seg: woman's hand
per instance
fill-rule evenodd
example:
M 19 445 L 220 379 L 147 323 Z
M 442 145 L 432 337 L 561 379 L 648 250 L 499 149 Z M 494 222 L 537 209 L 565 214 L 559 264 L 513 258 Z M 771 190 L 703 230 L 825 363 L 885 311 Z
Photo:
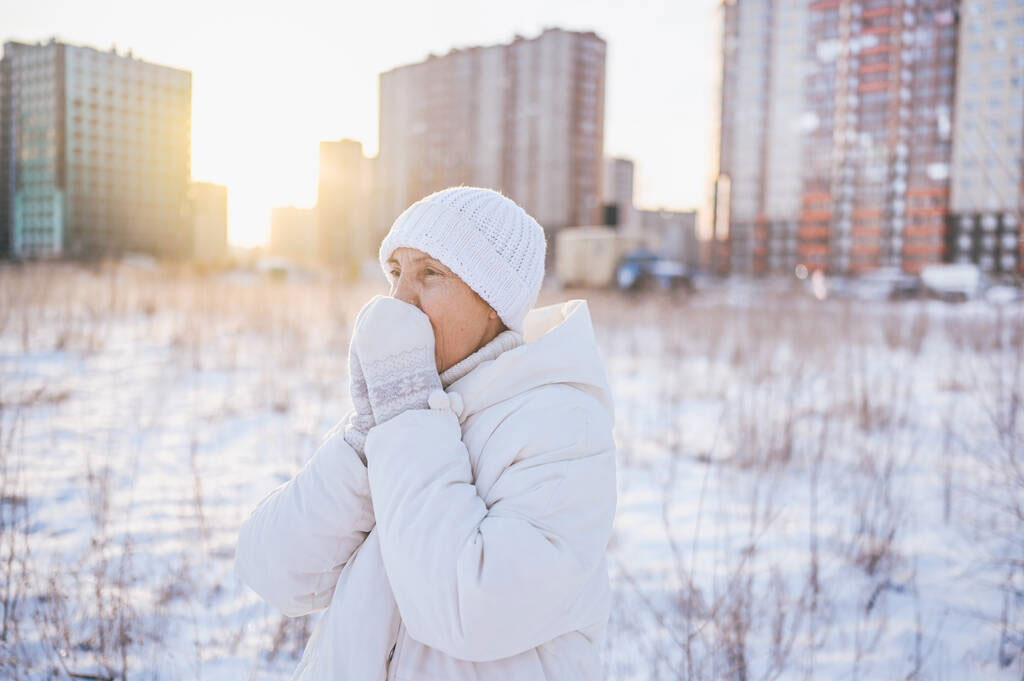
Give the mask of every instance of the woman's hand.
M 409 409 L 427 408 L 429 393 L 443 388 L 436 368 L 434 331 L 428 316 L 415 306 L 398 299 L 378 295 L 371 299 L 361 311 L 354 330 L 350 353 L 354 353 L 366 384 L 368 400 L 374 421 L 378 425 Z

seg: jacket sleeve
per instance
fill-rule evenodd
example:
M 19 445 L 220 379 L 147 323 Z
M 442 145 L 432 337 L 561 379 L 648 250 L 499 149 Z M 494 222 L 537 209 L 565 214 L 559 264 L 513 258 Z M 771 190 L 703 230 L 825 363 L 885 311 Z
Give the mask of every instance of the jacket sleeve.
M 497 456 L 510 462 L 486 493 L 490 506 L 478 493 L 459 422 L 451 411 L 410 410 L 370 430 L 366 449 L 371 490 L 385 568 L 409 636 L 459 659 L 484 662 L 514 655 L 593 622 L 579 622 L 577 602 L 591 578 L 607 579 L 604 555 L 610 537 L 616 502 L 614 448 L 606 417 L 576 401 L 576 406 L 550 405 L 513 412 L 491 435 L 480 458 Z
M 366 468 L 355 451 L 344 439 L 342 429 L 336 428 L 325 440 L 301 470 L 289 481 L 276 488 L 261 501 L 244 522 L 240 530 L 235 559 L 235 574 L 268 602 L 290 617 L 300 616 L 324 608 L 329 604 L 342 568 L 373 527 L 374 521 Z

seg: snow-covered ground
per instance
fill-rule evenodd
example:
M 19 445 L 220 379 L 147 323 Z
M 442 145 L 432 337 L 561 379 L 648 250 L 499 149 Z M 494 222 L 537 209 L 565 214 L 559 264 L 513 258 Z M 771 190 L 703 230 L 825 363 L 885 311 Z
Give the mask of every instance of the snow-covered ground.
M 1012 305 L 821 301 L 774 286 L 739 282 L 678 301 L 661 294 L 629 298 L 606 292 L 543 292 L 541 304 L 581 295 L 589 299 L 617 403 L 619 507 L 610 555 L 615 604 L 605 643 L 607 679 L 1022 679 L 1024 661 L 1024 306 Z M 377 287 L 348 288 L 321 278 L 292 282 L 238 274 L 209 276 L 128 266 L 81 267 L 36 265 L 0 270 L 0 678 L 285 679 L 294 666 L 314 618 L 284 619 L 236 581 L 231 570 L 237 527 L 264 494 L 294 473 L 348 406 L 346 367 L 349 321 Z

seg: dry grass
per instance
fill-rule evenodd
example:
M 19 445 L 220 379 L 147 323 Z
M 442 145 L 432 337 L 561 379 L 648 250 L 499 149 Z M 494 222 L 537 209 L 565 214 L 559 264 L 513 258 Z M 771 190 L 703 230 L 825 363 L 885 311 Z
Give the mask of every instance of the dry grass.
M 647 517 L 662 540 L 637 538 L 651 529 L 624 520 L 617 525 L 611 553 L 615 605 L 604 648 L 609 678 L 738 679 L 878 677 L 928 678 L 942 662 L 943 623 L 934 618 L 934 585 L 922 582 L 920 532 L 937 526 L 972 553 L 957 589 L 993 589 L 1001 596 L 965 614 L 991 628 L 994 669 L 1024 669 L 1024 319 L 1020 310 L 817 301 L 783 290 L 752 292 L 720 289 L 689 298 L 656 294 L 627 298 L 608 291 L 543 291 L 539 304 L 586 296 L 616 395 L 622 511 L 652 490 L 659 501 Z M 330 278 L 290 281 L 162 268 L 150 270 L 108 263 L 89 268 L 44 264 L 0 268 L 0 521 L 0 676 L 7 678 L 202 678 L 208 665 L 236 659 L 239 677 L 286 677 L 310 632 L 310 619 L 284 620 L 256 602 L 229 574 L 235 528 L 248 507 L 244 489 L 286 477 L 304 461 L 345 402 L 348 328 L 360 306 L 381 287 L 346 288 Z M 72 538 L 46 529 L 46 505 L 58 502 L 81 517 Z M 237 433 L 256 432 L 260 450 L 232 449 Z M 70 501 L 51 488 L 69 484 Z M 65 458 L 39 464 L 53 450 Z M 156 476 L 164 485 L 139 486 Z
M 621 460 L 653 470 L 652 478 L 663 482 L 662 503 L 670 575 L 635 571 L 628 540 L 616 536 L 616 573 L 623 593 L 619 606 L 635 614 L 613 616 L 611 636 L 636 637 L 636 631 L 647 631 L 642 655 L 619 653 L 609 644 L 609 673 L 618 678 L 739 679 L 870 677 L 893 675 L 927 679 L 945 664 L 934 654 L 960 642 L 944 641 L 938 603 L 922 603 L 917 561 L 932 561 L 913 534 L 924 522 L 946 525 L 950 541 L 967 547 L 961 568 L 973 579 L 946 584 L 950 592 L 981 594 L 1000 573 L 1002 598 L 958 611 L 996 633 L 999 655 L 982 660 L 994 668 L 1024 670 L 1022 459 L 1024 316 L 1020 307 L 996 309 L 808 300 L 785 294 L 756 296 L 752 305 L 728 303 L 729 294 L 721 291 L 683 301 L 654 297 L 624 307 L 615 295 L 591 296 L 607 356 L 636 358 L 622 364 L 648 367 L 649 390 L 618 404 Z M 678 416 L 708 403 L 711 422 L 678 424 Z M 942 497 L 937 515 L 927 493 L 936 487 Z M 802 551 L 793 534 L 802 525 L 807 538 Z M 910 629 L 911 640 L 893 645 L 898 633 Z M 681 503 L 688 508 L 675 515 L 670 508 Z M 736 523 L 736 509 L 744 509 L 744 521 Z M 789 548 L 777 551 L 781 536 Z M 795 520 L 794 507 L 807 515 Z M 934 404 L 942 404 L 936 424 Z

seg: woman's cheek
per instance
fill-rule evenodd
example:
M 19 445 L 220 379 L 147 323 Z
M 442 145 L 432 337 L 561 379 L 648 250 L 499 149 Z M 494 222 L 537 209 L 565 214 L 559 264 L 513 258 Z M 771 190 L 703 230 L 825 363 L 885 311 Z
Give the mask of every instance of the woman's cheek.
M 445 331 L 439 328 L 435 328 L 435 359 L 439 373 L 443 372 L 448 367 L 450 356 L 449 340 Z
M 431 305 L 426 301 L 422 301 L 422 309 L 429 319 L 433 330 L 435 350 L 435 359 L 439 369 L 445 355 L 447 342 L 444 331 L 445 327 L 443 321 Z

